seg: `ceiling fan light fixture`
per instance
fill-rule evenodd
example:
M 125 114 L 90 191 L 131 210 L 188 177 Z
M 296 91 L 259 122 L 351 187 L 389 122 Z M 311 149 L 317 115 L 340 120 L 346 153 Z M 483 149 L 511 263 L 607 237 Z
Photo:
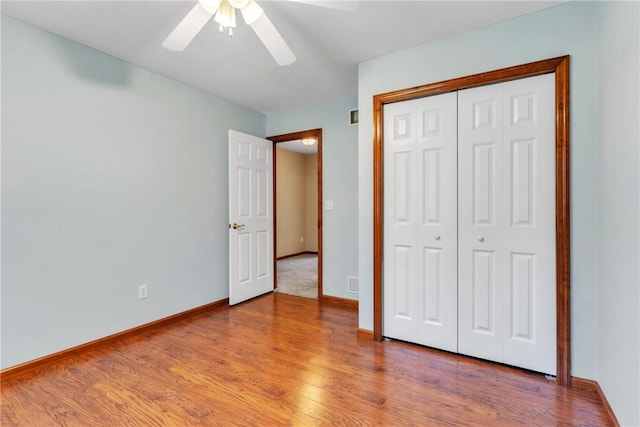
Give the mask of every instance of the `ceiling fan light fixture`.
M 301 140 L 304 145 L 307 146 L 311 146 L 315 144 L 316 143 L 316 139 L 314 138 L 305 138 Z
M 226 0 L 222 0 L 219 6 L 216 14 L 214 20 L 220 24 L 224 28 L 234 28 L 236 25 L 235 8 Z
M 205 10 L 212 15 L 216 13 L 220 4 L 221 0 L 198 0 L 203 9 Z
M 253 24 L 263 13 L 263 9 L 253 0 L 249 0 L 245 6 L 241 8 L 241 12 L 244 19 L 247 25 Z
M 190 44 L 195 37 L 212 18 L 219 24 L 220 33 L 229 28 L 229 36 L 233 37 L 233 30 L 236 26 L 236 9 L 240 9 L 244 19 L 264 45 L 278 65 L 283 66 L 292 64 L 297 59 L 290 48 L 261 7 L 257 5 L 256 0 L 198 0 L 198 2 L 169 35 L 161 45 L 167 49 L 174 51 L 182 51 Z

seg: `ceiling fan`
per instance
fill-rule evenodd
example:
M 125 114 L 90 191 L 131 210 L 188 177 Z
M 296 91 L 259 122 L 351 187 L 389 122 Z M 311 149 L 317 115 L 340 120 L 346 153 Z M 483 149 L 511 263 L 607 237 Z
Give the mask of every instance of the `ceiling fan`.
M 240 10 L 244 20 L 254 31 L 278 64 L 283 66 L 292 64 L 296 59 L 294 54 L 275 27 L 255 0 L 198 0 L 198 2 L 169 35 L 162 44 L 164 48 L 174 51 L 183 51 L 208 22 L 212 17 L 219 24 L 221 33 L 228 28 L 229 36 L 233 36 L 233 29 L 236 25 L 236 9 Z M 349 5 L 345 2 L 327 2 L 320 0 L 290 0 L 314 5 L 347 10 L 353 10 L 353 5 Z

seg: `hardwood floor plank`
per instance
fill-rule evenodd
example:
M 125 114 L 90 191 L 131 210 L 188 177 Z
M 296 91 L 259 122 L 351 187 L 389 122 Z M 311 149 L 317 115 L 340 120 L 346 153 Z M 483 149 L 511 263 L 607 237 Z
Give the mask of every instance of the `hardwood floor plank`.
M 280 294 L 270 294 L 243 304 L 197 315 L 153 331 L 123 339 L 2 381 L 1 421 L 3 426 L 130 426 L 188 426 L 241 425 L 280 426 L 342 425 L 495 426 L 607 425 L 608 419 L 602 406 L 593 393 L 561 387 L 537 374 L 396 341 L 376 342 L 357 338 L 357 313 L 353 308 Z

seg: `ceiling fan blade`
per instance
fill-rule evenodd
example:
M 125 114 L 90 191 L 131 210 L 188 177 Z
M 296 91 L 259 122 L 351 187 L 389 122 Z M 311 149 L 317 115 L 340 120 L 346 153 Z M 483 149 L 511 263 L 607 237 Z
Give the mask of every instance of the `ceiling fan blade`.
M 176 51 L 180 51 L 184 50 L 205 25 L 214 15 L 205 10 L 198 2 L 169 35 L 162 44 L 163 47 L 169 50 Z
M 260 17 L 252 23 L 250 25 L 278 64 L 282 66 L 292 64 L 297 59 L 280 34 L 264 12 Z
M 359 0 L 289 0 L 289 1 L 311 5 L 315 6 L 346 11 L 355 11 L 359 6 Z

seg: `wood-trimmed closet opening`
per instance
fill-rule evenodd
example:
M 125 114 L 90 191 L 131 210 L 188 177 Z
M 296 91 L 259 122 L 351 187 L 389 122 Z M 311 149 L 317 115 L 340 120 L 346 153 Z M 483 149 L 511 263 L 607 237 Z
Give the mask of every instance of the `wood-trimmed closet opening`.
M 381 341 L 383 337 L 383 213 L 384 203 L 383 108 L 385 104 L 410 100 L 455 91 L 550 73 L 555 73 L 555 81 L 556 137 L 555 141 L 556 161 L 556 262 L 557 366 L 556 380 L 559 385 L 571 386 L 570 351 L 570 178 L 569 145 L 570 120 L 569 115 L 569 56 L 559 57 L 501 69 L 376 95 L 373 99 L 373 121 L 374 125 L 373 144 L 373 199 L 374 229 L 373 266 L 374 340 Z

